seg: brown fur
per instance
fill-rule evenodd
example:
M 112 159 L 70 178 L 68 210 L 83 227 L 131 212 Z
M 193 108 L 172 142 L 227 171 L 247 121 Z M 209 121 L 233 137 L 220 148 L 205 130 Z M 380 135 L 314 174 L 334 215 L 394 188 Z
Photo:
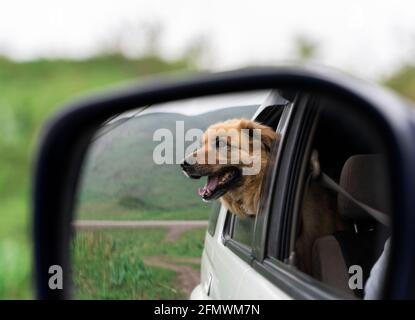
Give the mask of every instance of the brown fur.
M 235 129 L 257 129 L 261 129 L 261 139 L 262 143 L 261 154 L 261 168 L 259 173 L 255 175 L 249 175 L 243 176 L 241 180 L 224 194 L 219 199 L 232 213 L 240 217 L 252 216 L 257 214 L 261 195 L 261 188 L 272 145 L 279 138 L 274 129 L 250 120 L 242 119 L 233 119 L 223 122 L 217 123 L 209 127 L 204 134 L 202 147 L 196 152 L 204 154 L 206 163 L 208 158 L 208 153 L 211 149 L 212 141 L 209 141 L 208 130 L 227 130 Z M 323 188 L 316 182 L 311 182 L 308 189 L 305 194 L 302 211 L 300 213 L 300 231 L 295 246 L 297 261 L 297 265 L 299 269 L 307 273 L 311 274 L 312 245 L 317 238 L 327 235 L 332 234 L 337 230 L 343 229 L 344 225 L 336 213 L 336 197 L 332 195 L 329 191 Z M 193 170 L 202 175 L 211 175 L 220 171 L 225 165 L 219 163 L 220 158 L 216 157 L 216 164 L 202 164 L 198 163 L 193 165 Z M 235 165 L 242 169 L 246 165 L 240 163 Z M 244 150 L 240 150 L 242 158 Z M 228 153 L 227 158 L 231 157 Z
M 240 141 L 242 133 L 240 129 L 261 129 L 261 165 L 259 173 L 255 175 L 243 175 L 239 182 L 230 189 L 222 196 L 220 197 L 220 201 L 234 214 L 243 217 L 256 214 L 258 210 L 258 206 L 260 198 L 260 191 L 265 169 L 268 162 L 272 144 L 277 138 L 277 134 L 272 128 L 250 120 L 244 119 L 233 119 L 211 125 L 203 135 L 203 144 L 201 148 L 196 151 L 205 155 L 205 163 L 207 162 L 208 157 L 208 153 L 211 149 L 212 141 L 209 141 L 208 131 L 213 130 L 218 130 L 225 133 L 231 130 L 237 129 L 238 133 L 237 137 Z M 219 171 L 230 164 L 220 164 L 220 156 L 217 155 L 215 164 L 204 164 L 197 163 L 193 165 L 193 170 L 203 175 L 207 174 L 212 175 Z M 248 156 L 252 156 L 252 152 L 248 152 L 240 148 L 239 151 L 240 160 Z M 240 163 L 231 165 L 240 168 L 251 166 L 245 164 L 240 161 Z M 229 151 L 226 158 L 230 159 L 230 153 Z M 250 137 L 250 145 L 252 145 L 252 137 Z
M 326 189 L 322 187 L 316 182 L 311 182 L 309 187 L 306 192 L 302 212 L 300 213 L 301 229 L 300 234 L 296 242 L 295 246 L 297 261 L 297 267 L 304 272 L 311 274 L 312 272 L 312 250 L 315 240 L 321 237 L 332 234 L 336 231 L 344 229 L 344 225 L 340 218 L 336 212 L 337 202 L 336 196 L 332 194 Z
M 337 212 L 337 195 L 322 186 L 317 182 L 312 179 L 306 187 L 302 210 L 301 210 L 299 219 L 300 223 L 300 232 L 295 244 L 295 248 L 297 260 L 296 266 L 305 273 L 312 274 L 312 250 L 314 243 L 318 238 L 332 234 L 336 231 L 345 229 L 346 225 Z M 317 150 L 313 150 L 309 164 L 311 171 L 315 175 L 321 170 Z

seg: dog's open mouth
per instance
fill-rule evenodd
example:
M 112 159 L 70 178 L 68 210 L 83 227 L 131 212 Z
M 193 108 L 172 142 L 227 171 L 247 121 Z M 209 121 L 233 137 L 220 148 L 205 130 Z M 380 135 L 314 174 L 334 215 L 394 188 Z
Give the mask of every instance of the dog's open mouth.
M 231 167 L 220 171 L 220 172 L 213 175 L 208 176 L 206 184 L 201 188 L 198 189 L 198 194 L 205 200 L 210 200 L 217 199 L 228 191 L 238 181 L 241 176 L 241 173 L 239 169 L 235 167 Z

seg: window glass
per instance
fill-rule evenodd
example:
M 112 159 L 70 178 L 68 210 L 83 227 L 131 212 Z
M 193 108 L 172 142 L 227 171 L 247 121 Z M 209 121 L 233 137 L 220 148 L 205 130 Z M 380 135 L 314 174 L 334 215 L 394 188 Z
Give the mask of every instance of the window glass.
M 235 216 L 233 219 L 233 226 L 232 239 L 240 243 L 250 247 L 252 244 L 253 235 L 255 222 L 255 217 L 250 217 L 242 219 L 238 217 Z
M 271 147 L 267 166 L 265 170 L 266 173 L 260 188 L 262 188 L 260 200 L 259 211 L 264 208 L 263 206 L 264 202 L 268 200 L 269 195 L 266 190 L 270 185 L 270 180 L 272 177 L 270 170 L 277 160 L 280 144 L 284 136 L 289 118 L 290 109 L 292 108 L 292 104 L 278 93 L 280 92 L 273 92 L 273 94 L 269 96 L 264 108 L 256 116 L 256 120 L 273 128 L 279 134 L 279 138 Z M 257 215 L 242 218 L 235 216 L 228 220 L 230 227 L 226 229 L 229 230 L 229 235 L 231 239 L 249 248 L 252 247 L 252 243 L 254 234 L 254 228 Z M 232 215 L 229 211 L 227 215 Z
M 386 159 L 386 149 L 382 135 L 372 122 L 356 112 L 344 101 L 337 101 L 331 98 L 320 97 L 307 105 L 309 109 L 313 108 L 315 112 L 304 114 L 304 119 L 299 125 L 300 131 L 290 131 L 290 135 L 296 134 L 297 148 L 283 161 L 289 161 L 292 168 L 289 184 L 296 196 L 291 196 L 285 208 L 291 208 L 283 212 L 286 228 L 283 233 L 284 239 L 280 240 L 270 237 L 271 241 L 277 241 L 290 247 L 280 251 L 289 253 L 280 259 L 337 292 L 358 298 L 379 297 L 383 274 L 386 269 L 386 257 L 390 234 L 389 225 L 382 219 L 389 220 L 391 199 L 388 166 Z M 373 209 L 379 213 L 374 216 Z M 307 122 L 310 128 L 307 132 Z
M 219 201 L 215 201 L 212 205 L 211 213 L 210 213 L 208 225 L 208 233 L 212 236 L 214 236 L 215 231 L 221 207 L 220 203 Z

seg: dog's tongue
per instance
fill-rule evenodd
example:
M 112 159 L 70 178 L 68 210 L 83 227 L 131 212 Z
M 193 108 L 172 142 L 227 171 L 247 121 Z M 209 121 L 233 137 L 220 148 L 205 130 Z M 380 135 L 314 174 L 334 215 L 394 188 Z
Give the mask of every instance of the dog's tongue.
M 219 177 L 217 176 L 213 176 L 215 177 L 208 177 L 207 181 L 203 188 L 199 188 L 198 190 L 198 194 L 201 196 L 205 195 L 206 193 L 211 192 L 216 188 L 219 182 Z

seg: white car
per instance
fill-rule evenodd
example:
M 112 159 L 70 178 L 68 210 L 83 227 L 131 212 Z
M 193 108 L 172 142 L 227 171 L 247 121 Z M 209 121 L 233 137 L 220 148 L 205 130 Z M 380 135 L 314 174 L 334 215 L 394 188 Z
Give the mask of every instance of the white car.
M 298 299 L 363 298 L 365 284 L 372 268 L 382 252 L 383 246 L 390 233 L 389 229 L 351 201 L 346 204 L 339 191 L 326 186 L 318 179 L 312 179 L 312 169 L 307 167 L 311 155 L 310 150 L 319 150 L 319 170 L 332 176 L 337 182 L 335 186 L 345 189 L 366 204 L 378 208 L 386 208 L 383 201 L 389 192 L 383 164 L 379 160 L 381 147 L 377 145 L 376 137 L 356 137 L 354 129 L 348 122 L 356 119 L 346 119 L 344 124 L 331 124 L 332 117 L 326 110 L 326 105 L 335 102 L 328 99 L 316 99 L 304 93 L 273 91 L 265 102 L 258 110 L 253 119 L 273 127 L 283 137 L 278 147 L 272 150 L 273 160 L 264 183 L 260 211 L 256 217 L 241 219 L 232 214 L 219 202 L 214 205 L 205 239 L 201 268 L 201 282 L 192 292 L 190 299 Z M 304 205 L 307 192 L 316 192 L 316 187 L 319 195 L 310 199 L 320 201 L 319 208 L 327 206 L 326 200 L 335 206 L 319 213 L 323 222 L 326 214 L 340 215 L 344 223 L 332 234 L 326 234 L 322 231 L 308 238 L 311 264 L 308 268 L 301 264 L 298 243 L 306 224 L 319 222 L 303 222 L 311 204 Z M 379 188 L 371 185 L 375 180 Z
M 64 286 L 62 290 L 52 290 L 48 284 L 50 266 L 59 265 L 64 270 L 63 283 L 72 283 L 71 237 L 78 183 L 81 179 L 82 163 L 101 124 L 122 114 L 137 109 L 152 111 L 157 125 L 163 126 L 160 105 L 173 111 L 171 103 L 181 105 L 185 99 L 196 104 L 184 114 L 172 113 L 169 119 L 173 122 L 201 110 L 228 117 L 223 110 L 200 104 L 197 98 L 262 91 L 270 92 L 269 96 L 257 110 L 254 119 L 275 129 L 280 137 L 270 150 L 270 158 L 264 175 L 258 214 L 241 220 L 218 203 L 214 205 L 205 239 L 201 268 L 201 281 L 191 294 L 191 299 L 354 299 L 373 298 L 406 299 L 415 297 L 415 221 L 413 212 L 415 183 L 414 112 L 409 103 L 381 88 L 333 71 L 300 67 L 280 67 L 247 70 L 151 83 L 145 86 L 128 88 L 75 103 L 49 122 L 38 152 L 33 189 L 34 243 L 35 273 L 37 297 L 43 299 L 59 299 L 72 297 L 71 286 Z M 140 138 L 149 140 L 153 133 L 144 120 L 138 129 L 128 136 L 136 143 L 121 156 L 108 163 L 116 165 L 124 160 L 135 170 L 143 169 L 146 178 L 133 179 L 135 190 L 128 183 L 131 174 L 117 182 L 123 189 L 143 198 L 151 189 L 158 191 L 156 199 L 166 206 L 174 199 L 176 208 L 189 199 L 188 208 L 192 209 L 202 202 L 193 189 L 192 200 L 187 186 L 197 181 L 170 180 L 175 183 L 167 191 L 155 185 L 165 172 L 154 166 L 153 159 L 137 164 L 138 154 L 145 150 L 151 156 L 149 144 L 138 144 Z M 169 193 L 177 186 L 184 188 L 180 200 Z M 185 180 L 177 163 L 168 168 Z M 117 167 L 118 172 L 127 173 Z

